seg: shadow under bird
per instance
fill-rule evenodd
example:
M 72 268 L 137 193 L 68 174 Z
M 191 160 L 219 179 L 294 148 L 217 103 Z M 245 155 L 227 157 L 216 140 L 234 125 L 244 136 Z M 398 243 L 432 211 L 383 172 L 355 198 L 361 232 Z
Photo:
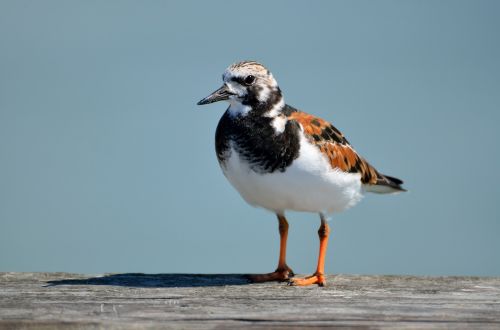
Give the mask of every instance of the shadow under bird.
M 229 106 L 219 122 L 215 135 L 216 154 L 223 173 L 245 201 L 254 206 L 263 208 L 275 213 L 279 222 L 280 248 L 278 267 L 274 272 L 248 276 L 254 282 L 277 281 L 288 281 L 292 285 L 325 285 L 324 263 L 330 229 L 326 219 L 328 215 L 348 209 L 359 202 L 365 192 L 392 193 L 404 191 L 401 180 L 381 173 L 356 153 L 342 133 L 327 121 L 294 108 L 286 104 L 281 91 L 271 72 L 258 62 L 244 61 L 230 65 L 223 73 L 223 86 L 198 102 L 198 106 L 220 101 L 229 101 Z M 284 215 L 287 210 L 319 213 L 321 224 L 318 231 L 320 244 L 316 271 L 311 276 L 296 279 L 292 270 L 286 263 L 286 246 L 289 225 Z

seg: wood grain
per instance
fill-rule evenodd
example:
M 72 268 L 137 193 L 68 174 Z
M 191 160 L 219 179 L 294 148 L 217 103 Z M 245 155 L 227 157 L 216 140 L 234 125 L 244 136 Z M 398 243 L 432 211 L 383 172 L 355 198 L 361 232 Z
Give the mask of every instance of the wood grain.
M 243 275 L 157 274 L 126 274 L 88 275 L 61 273 L 0 273 L 0 328 L 46 329 L 143 328 L 260 328 L 309 327 L 342 327 L 361 329 L 395 328 L 429 329 L 442 328 L 465 329 L 500 329 L 500 278 L 458 277 L 370 276 L 344 275 L 327 276 L 327 287 L 292 287 L 282 283 L 249 284 Z

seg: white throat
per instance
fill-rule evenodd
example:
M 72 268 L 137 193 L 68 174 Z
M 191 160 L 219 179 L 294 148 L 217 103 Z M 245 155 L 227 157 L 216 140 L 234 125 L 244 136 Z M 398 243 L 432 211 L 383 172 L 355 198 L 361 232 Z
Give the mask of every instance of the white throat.
M 229 99 L 230 106 L 229 106 L 228 110 L 231 116 L 237 116 L 241 115 L 242 116 L 246 116 L 251 109 L 251 107 L 249 106 L 243 105 L 242 103 L 235 100 Z

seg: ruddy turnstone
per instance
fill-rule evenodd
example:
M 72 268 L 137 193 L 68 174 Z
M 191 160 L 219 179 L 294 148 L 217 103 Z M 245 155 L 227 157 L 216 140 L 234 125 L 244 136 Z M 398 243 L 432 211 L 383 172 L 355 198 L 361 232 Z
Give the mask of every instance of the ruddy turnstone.
M 327 121 L 296 109 L 286 104 L 281 91 L 271 72 L 261 64 L 254 61 L 243 61 L 229 66 L 223 74 L 223 86 L 197 103 L 202 105 L 225 100 L 230 105 L 220 120 L 215 134 L 216 154 L 224 175 L 249 204 L 266 209 L 276 214 L 279 223 L 280 247 L 278 267 L 273 273 L 250 275 L 250 279 L 256 282 L 288 280 L 291 285 L 325 285 L 324 262 L 330 229 L 327 220 L 327 215 L 350 208 L 360 201 L 364 192 L 391 193 L 404 191 L 401 180 L 380 173 L 357 153 L 340 131 Z M 319 213 L 321 224 L 318 231 L 320 244 L 318 261 L 315 273 L 305 278 L 293 278 L 293 272 L 286 262 L 286 246 L 289 225 L 284 215 L 287 210 Z

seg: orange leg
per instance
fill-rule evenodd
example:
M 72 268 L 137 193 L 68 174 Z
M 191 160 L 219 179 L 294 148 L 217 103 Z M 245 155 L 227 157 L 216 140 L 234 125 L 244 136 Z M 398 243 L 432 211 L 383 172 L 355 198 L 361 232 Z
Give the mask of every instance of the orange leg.
M 289 284 L 291 285 L 304 286 L 308 285 L 317 284 L 320 286 L 324 286 L 326 282 L 324 275 L 324 268 L 326 252 L 328 243 L 328 239 L 330 231 L 329 226 L 324 216 L 320 213 L 321 221 L 321 225 L 318 231 L 319 239 L 320 241 L 318 263 L 317 266 L 316 271 L 313 275 L 303 278 L 295 278 L 290 280 Z
M 248 277 L 251 281 L 255 282 L 278 281 L 285 281 L 290 279 L 294 274 L 292 270 L 287 266 L 286 261 L 286 247 L 288 234 L 288 230 L 289 226 L 287 221 L 284 215 L 278 215 L 277 216 L 279 224 L 280 242 L 280 251 L 278 265 L 277 269 L 274 272 L 265 274 L 259 274 L 249 275 Z

